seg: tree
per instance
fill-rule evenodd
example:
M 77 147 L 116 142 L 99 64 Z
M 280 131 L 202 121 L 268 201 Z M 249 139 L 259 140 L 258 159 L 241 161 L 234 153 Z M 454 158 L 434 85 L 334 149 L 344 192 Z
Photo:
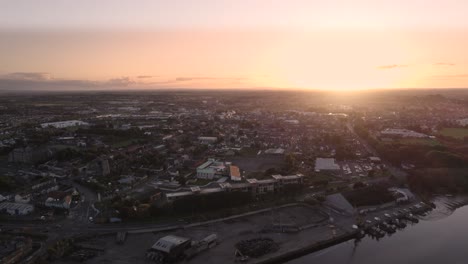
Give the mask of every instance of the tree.
M 362 188 L 366 186 L 364 183 L 359 181 L 360 182 L 356 182 L 353 186 L 353 190 L 354 189 Z
M 183 186 L 187 185 L 186 184 L 186 180 L 187 181 L 185 177 L 181 175 L 180 175 L 176 177 L 177 182 Z
M 295 170 L 297 164 L 295 156 L 292 154 L 290 153 L 285 156 L 285 168 L 288 172 L 291 171 Z

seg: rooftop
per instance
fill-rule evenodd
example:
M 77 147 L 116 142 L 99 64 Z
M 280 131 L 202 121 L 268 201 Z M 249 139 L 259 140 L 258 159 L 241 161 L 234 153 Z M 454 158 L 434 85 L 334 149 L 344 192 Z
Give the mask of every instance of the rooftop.
M 180 245 L 188 241 L 190 241 L 190 239 L 173 235 L 169 235 L 159 239 L 152 247 L 152 249 L 154 249 L 168 253 L 169 253 L 172 248 Z
M 327 170 L 340 170 L 340 166 L 337 164 L 336 163 L 334 158 L 317 158 L 315 164 L 315 169 L 316 171 Z

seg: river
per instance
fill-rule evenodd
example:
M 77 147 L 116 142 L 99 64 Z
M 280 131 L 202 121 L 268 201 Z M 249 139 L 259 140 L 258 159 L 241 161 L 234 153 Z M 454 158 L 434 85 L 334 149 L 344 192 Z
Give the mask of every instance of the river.
M 354 240 L 342 243 L 288 262 L 290 264 L 318 263 L 323 264 L 394 264 L 398 263 L 419 264 L 468 264 L 468 209 L 466 197 L 456 197 L 452 198 L 438 197 L 433 200 L 437 207 L 426 216 L 420 217 L 420 222 L 416 224 L 410 224 L 402 230 L 377 240 L 367 236 L 358 242 Z

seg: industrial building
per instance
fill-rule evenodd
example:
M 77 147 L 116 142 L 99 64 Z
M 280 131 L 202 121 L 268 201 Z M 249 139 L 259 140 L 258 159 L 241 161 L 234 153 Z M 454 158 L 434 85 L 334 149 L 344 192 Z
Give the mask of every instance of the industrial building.
M 0 203 L 0 212 L 4 212 L 10 215 L 26 215 L 32 213 L 34 210 L 34 206 L 30 204 L 18 203 L 6 202 L 2 202 L 4 203 Z
M 185 251 L 189 249 L 191 245 L 192 240 L 190 238 L 186 238 L 173 235 L 169 235 L 159 239 L 150 249 L 147 255 L 149 257 L 151 256 L 152 259 L 158 260 L 162 263 L 167 262 L 172 262 L 176 261 L 185 257 L 184 255 Z
M 336 171 L 340 170 L 340 167 L 336 162 L 334 158 L 317 158 L 315 162 L 315 170 L 316 172 L 325 171 Z
M 430 136 L 421 133 L 406 129 L 398 129 L 392 128 L 388 128 L 380 132 L 380 135 L 383 137 L 394 137 L 413 138 L 425 138 Z
M 284 186 L 291 185 L 299 185 L 303 184 L 304 175 L 300 174 L 290 175 L 286 176 L 278 175 L 274 175 L 269 179 L 254 179 L 256 178 L 247 179 L 243 182 L 227 182 L 217 183 L 219 187 L 202 188 L 198 187 L 192 187 L 188 190 L 183 191 L 166 193 L 165 196 L 167 202 L 172 202 L 176 200 L 184 197 L 188 197 L 194 195 L 201 195 L 214 193 L 219 192 L 232 192 L 236 191 L 241 192 L 248 192 L 255 196 L 278 191 L 281 191 Z
M 210 179 L 219 178 L 223 176 L 226 176 L 227 172 L 226 169 L 226 165 L 230 165 L 230 163 L 225 164 L 227 163 L 220 161 L 219 161 L 212 159 L 208 159 L 208 161 L 197 167 L 196 172 L 197 170 L 197 178 L 204 179 Z

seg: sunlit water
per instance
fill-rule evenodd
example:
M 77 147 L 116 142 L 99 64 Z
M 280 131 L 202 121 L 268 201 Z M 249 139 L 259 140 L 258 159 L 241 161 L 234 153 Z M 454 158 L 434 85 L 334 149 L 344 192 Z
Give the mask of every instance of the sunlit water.
M 433 200 L 437 207 L 426 216 L 420 218 L 420 222 L 416 224 L 410 224 L 404 229 L 378 240 L 367 237 L 358 242 L 350 241 L 316 252 L 288 262 L 290 264 L 320 263 L 333 264 L 395 264 L 399 263 L 424 264 L 468 264 L 468 212 L 467 199 L 463 197 L 450 198 L 440 197 Z

